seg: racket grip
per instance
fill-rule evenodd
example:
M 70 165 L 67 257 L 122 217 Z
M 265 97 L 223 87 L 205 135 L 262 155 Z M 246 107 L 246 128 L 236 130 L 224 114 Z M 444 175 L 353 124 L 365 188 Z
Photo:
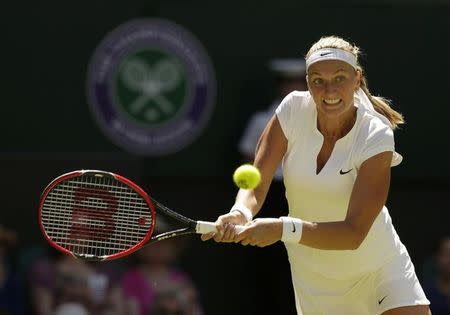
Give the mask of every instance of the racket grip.
M 197 221 L 196 229 L 196 233 L 201 234 L 205 234 L 217 232 L 216 224 L 212 222 L 202 221 Z
M 202 221 L 197 221 L 196 229 L 196 233 L 201 234 L 205 234 L 217 232 L 216 224 L 212 222 Z M 236 225 L 235 228 L 237 233 L 240 233 L 244 228 L 244 226 L 240 225 Z

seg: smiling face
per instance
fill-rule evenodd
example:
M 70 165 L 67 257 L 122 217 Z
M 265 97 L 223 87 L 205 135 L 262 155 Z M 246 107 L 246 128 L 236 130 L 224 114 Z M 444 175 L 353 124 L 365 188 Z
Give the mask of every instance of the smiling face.
M 353 98 L 354 92 L 360 87 L 360 72 L 355 70 L 354 68 L 345 62 L 338 60 L 325 60 L 314 63 L 309 67 L 307 79 L 309 90 L 316 104 L 319 115 L 321 115 L 326 118 L 336 118 L 349 113 L 353 105 Z

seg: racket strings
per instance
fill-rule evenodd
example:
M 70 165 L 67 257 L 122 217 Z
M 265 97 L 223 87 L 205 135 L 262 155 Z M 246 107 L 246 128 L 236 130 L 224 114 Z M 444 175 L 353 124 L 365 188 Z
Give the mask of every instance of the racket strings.
M 140 243 L 146 236 L 153 222 L 147 203 L 140 195 L 131 188 L 112 177 L 86 176 L 86 175 L 64 181 L 57 185 L 48 193 L 42 208 L 42 222 L 48 236 L 56 243 L 77 255 L 87 257 L 106 257 L 126 250 Z

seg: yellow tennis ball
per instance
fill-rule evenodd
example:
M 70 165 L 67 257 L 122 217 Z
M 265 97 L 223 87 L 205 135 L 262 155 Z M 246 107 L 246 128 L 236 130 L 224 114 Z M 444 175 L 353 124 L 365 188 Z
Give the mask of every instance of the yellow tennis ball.
M 260 183 L 261 179 L 261 175 L 258 169 L 254 166 L 250 164 L 245 164 L 238 167 L 235 171 L 233 175 L 233 179 L 237 187 L 244 189 L 253 189 L 257 187 Z

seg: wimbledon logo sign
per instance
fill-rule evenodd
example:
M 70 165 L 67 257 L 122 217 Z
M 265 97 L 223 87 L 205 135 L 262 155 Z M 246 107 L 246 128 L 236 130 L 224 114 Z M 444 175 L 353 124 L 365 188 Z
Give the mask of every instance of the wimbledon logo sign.
M 216 88 L 214 72 L 208 56 L 197 39 L 185 29 L 169 21 L 158 19 L 145 19 L 133 21 L 123 24 L 106 36 L 94 53 L 89 66 L 87 83 L 88 101 L 95 118 L 103 132 L 117 145 L 130 152 L 142 155 L 162 155 L 172 153 L 180 150 L 195 140 L 209 120 L 214 105 Z

